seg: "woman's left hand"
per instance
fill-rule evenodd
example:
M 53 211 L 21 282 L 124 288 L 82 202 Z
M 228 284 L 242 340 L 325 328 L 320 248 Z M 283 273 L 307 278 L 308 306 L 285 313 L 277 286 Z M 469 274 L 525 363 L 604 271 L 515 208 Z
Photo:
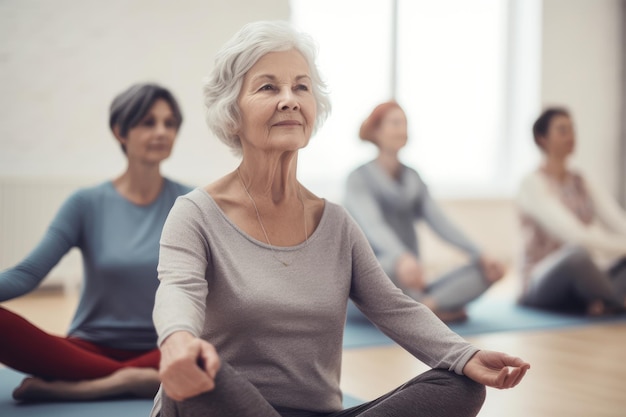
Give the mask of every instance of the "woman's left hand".
M 499 280 L 504 276 L 505 272 L 505 268 L 500 262 L 485 255 L 480 257 L 480 263 L 486 277 L 489 282 L 493 283 Z
M 531 365 L 520 358 L 511 356 L 501 352 L 482 350 L 478 352 L 468 361 L 463 370 L 464 375 L 481 384 L 495 388 L 502 389 L 512 388 L 518 384 L 523 378 L 530 366 Z

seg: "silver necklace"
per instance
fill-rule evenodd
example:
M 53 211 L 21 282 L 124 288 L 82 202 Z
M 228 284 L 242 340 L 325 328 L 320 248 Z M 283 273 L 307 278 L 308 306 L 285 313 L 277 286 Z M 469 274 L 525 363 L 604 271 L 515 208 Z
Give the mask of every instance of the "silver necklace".
M 275 259 L 285 266 L 289 266 L 291 264 L 283 260 L 278 257 L 274 248 L 269 238 L 261 218 L 260 213 L 256 204 L 248 189 L 245 184 L 241 175 L 239 167 L 237 169 L 237 174 L 240 181 L 245 192 L 252 203 L 254 209 L 256 214 L 257 219 L 265 238 Z M 308 231 L 307 222 L 304 203 L 301 191 L 301 188 L 298 184 L 298 197 L 301 203 L 303 211 L 304 225 L 305 245 L 308 245 Z

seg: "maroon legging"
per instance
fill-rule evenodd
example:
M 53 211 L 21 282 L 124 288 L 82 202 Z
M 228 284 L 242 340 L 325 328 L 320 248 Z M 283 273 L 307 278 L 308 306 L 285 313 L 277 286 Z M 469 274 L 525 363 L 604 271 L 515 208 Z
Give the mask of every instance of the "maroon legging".
M 0 334 L 2 338 L 0 345 L 0 363 L 21 372 L 46 379 L 76 381 L 80 380 L 101 378 L 127 367 L 137 367 L 158 369 L 160 354 L 159 349 L 145 350 L 125 350 L 101 346 L 78 338 L 54 336 L 43 331 L 18 315 L 0 307 Z

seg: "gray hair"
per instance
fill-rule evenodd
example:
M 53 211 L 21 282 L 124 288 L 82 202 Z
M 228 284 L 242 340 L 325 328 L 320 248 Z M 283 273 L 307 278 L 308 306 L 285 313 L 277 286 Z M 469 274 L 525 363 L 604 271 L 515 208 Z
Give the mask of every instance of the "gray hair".
M 158 99 L 164 99 L 169 105 L 176 121 L 176 128 L 179 129 L 183 121 L 183 117 L 177 101 L 171 92 L 167 89 L 157 84 L 151 83 L 139 83 L 131 86 L 127 89 L 116 96 L 111 104 L 110 108 L 109 125 L 112 131 L 117 126 L 121 137 L 125 137 L 131 129 L 138 125 L 147 114 Z M 122 143 L 121 147 L 124 153 L 126 153 L 125 147 Z
M 316 101 L 317 113 L 313 134 L 320 127 L 329 115 L 331 108 L 328 92 L 315 63 L 317 52 L 316 44 L 310 35 L 297 31 L 285 21 L 260 21 L 247 24 L 234 35 L 221 49 L 216 55 L 214 68 L 206 80 L 203 88 L 207 123 L 212 132 L 223 142 L 232 149 L 234 154 L 241 155 L 241 141 L 236 132 L 240 126 L 241 116 L 237 101 L 245 75 L 260 58 L 269 53 L 296 49 L 305 59 L 310 70 L 312 85 L 312 93 Z

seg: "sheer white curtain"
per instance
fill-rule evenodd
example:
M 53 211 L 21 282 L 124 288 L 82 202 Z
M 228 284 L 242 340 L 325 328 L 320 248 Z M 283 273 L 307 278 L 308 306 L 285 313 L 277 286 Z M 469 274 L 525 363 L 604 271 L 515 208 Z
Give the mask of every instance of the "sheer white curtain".
M 301 30 L 312 35 L 319 46 L 318 64 L 328 84 L 333 108 L 331 116 L 306 149 L 300 153 L 299 173 L 305 184 L 329 199 L 340 200 L 345 178 L 348 172 L 362 162 L 372 158 L 375 154 L 373 147 L 362 143 L 358 138 L 358 131 L 361 123 L 375 105 L 392 97 L 390 85 L 391 71 L 390 51 L 392 10 L 390 1 L 370 0 L 291 0 L 292 22 Z
M 320 48 L 319 65 L 329 84 L 333 106 L 332 116 L 300 157 L 300 175 L 317 193 L 340 200 L 345 177 L 352 169 L 375 156 L 375 148 L 358 140 L 359 125 L 376 104 L 394 98 L 406 109 L 409 125 L 409 143 L 402 155 L 403 161 L 418 170 L 435 194 L 451 197 L 474 197 L 512 195 L 520 172 L 525 172 L 533 161 L 532 147 L 519 141 L 530 141 L 528 124 L 539 107 L 539 0 L 397 0 L 397 17 L 393 16 L 393 0 L 291 0 L 292 22 L 315 38 Z M 396 72 L 393 75 L 392 52 L 394 38 L 397 53 Z
M 506 56 L 505 52 L 507 11 L 506 2 L 499 0 L 454 0 L 420 1 L 400 0 L 399 4 L 398 23 L 398 86 L 397 99 L 405 108 L 409 123 L 409 142 L 403 153 L 404 162 L 416 167 L 432 187 L 449 191 L 491 183 L 498 176 L 498 164 L 494 162 L 499 158 L 504 137 Z

